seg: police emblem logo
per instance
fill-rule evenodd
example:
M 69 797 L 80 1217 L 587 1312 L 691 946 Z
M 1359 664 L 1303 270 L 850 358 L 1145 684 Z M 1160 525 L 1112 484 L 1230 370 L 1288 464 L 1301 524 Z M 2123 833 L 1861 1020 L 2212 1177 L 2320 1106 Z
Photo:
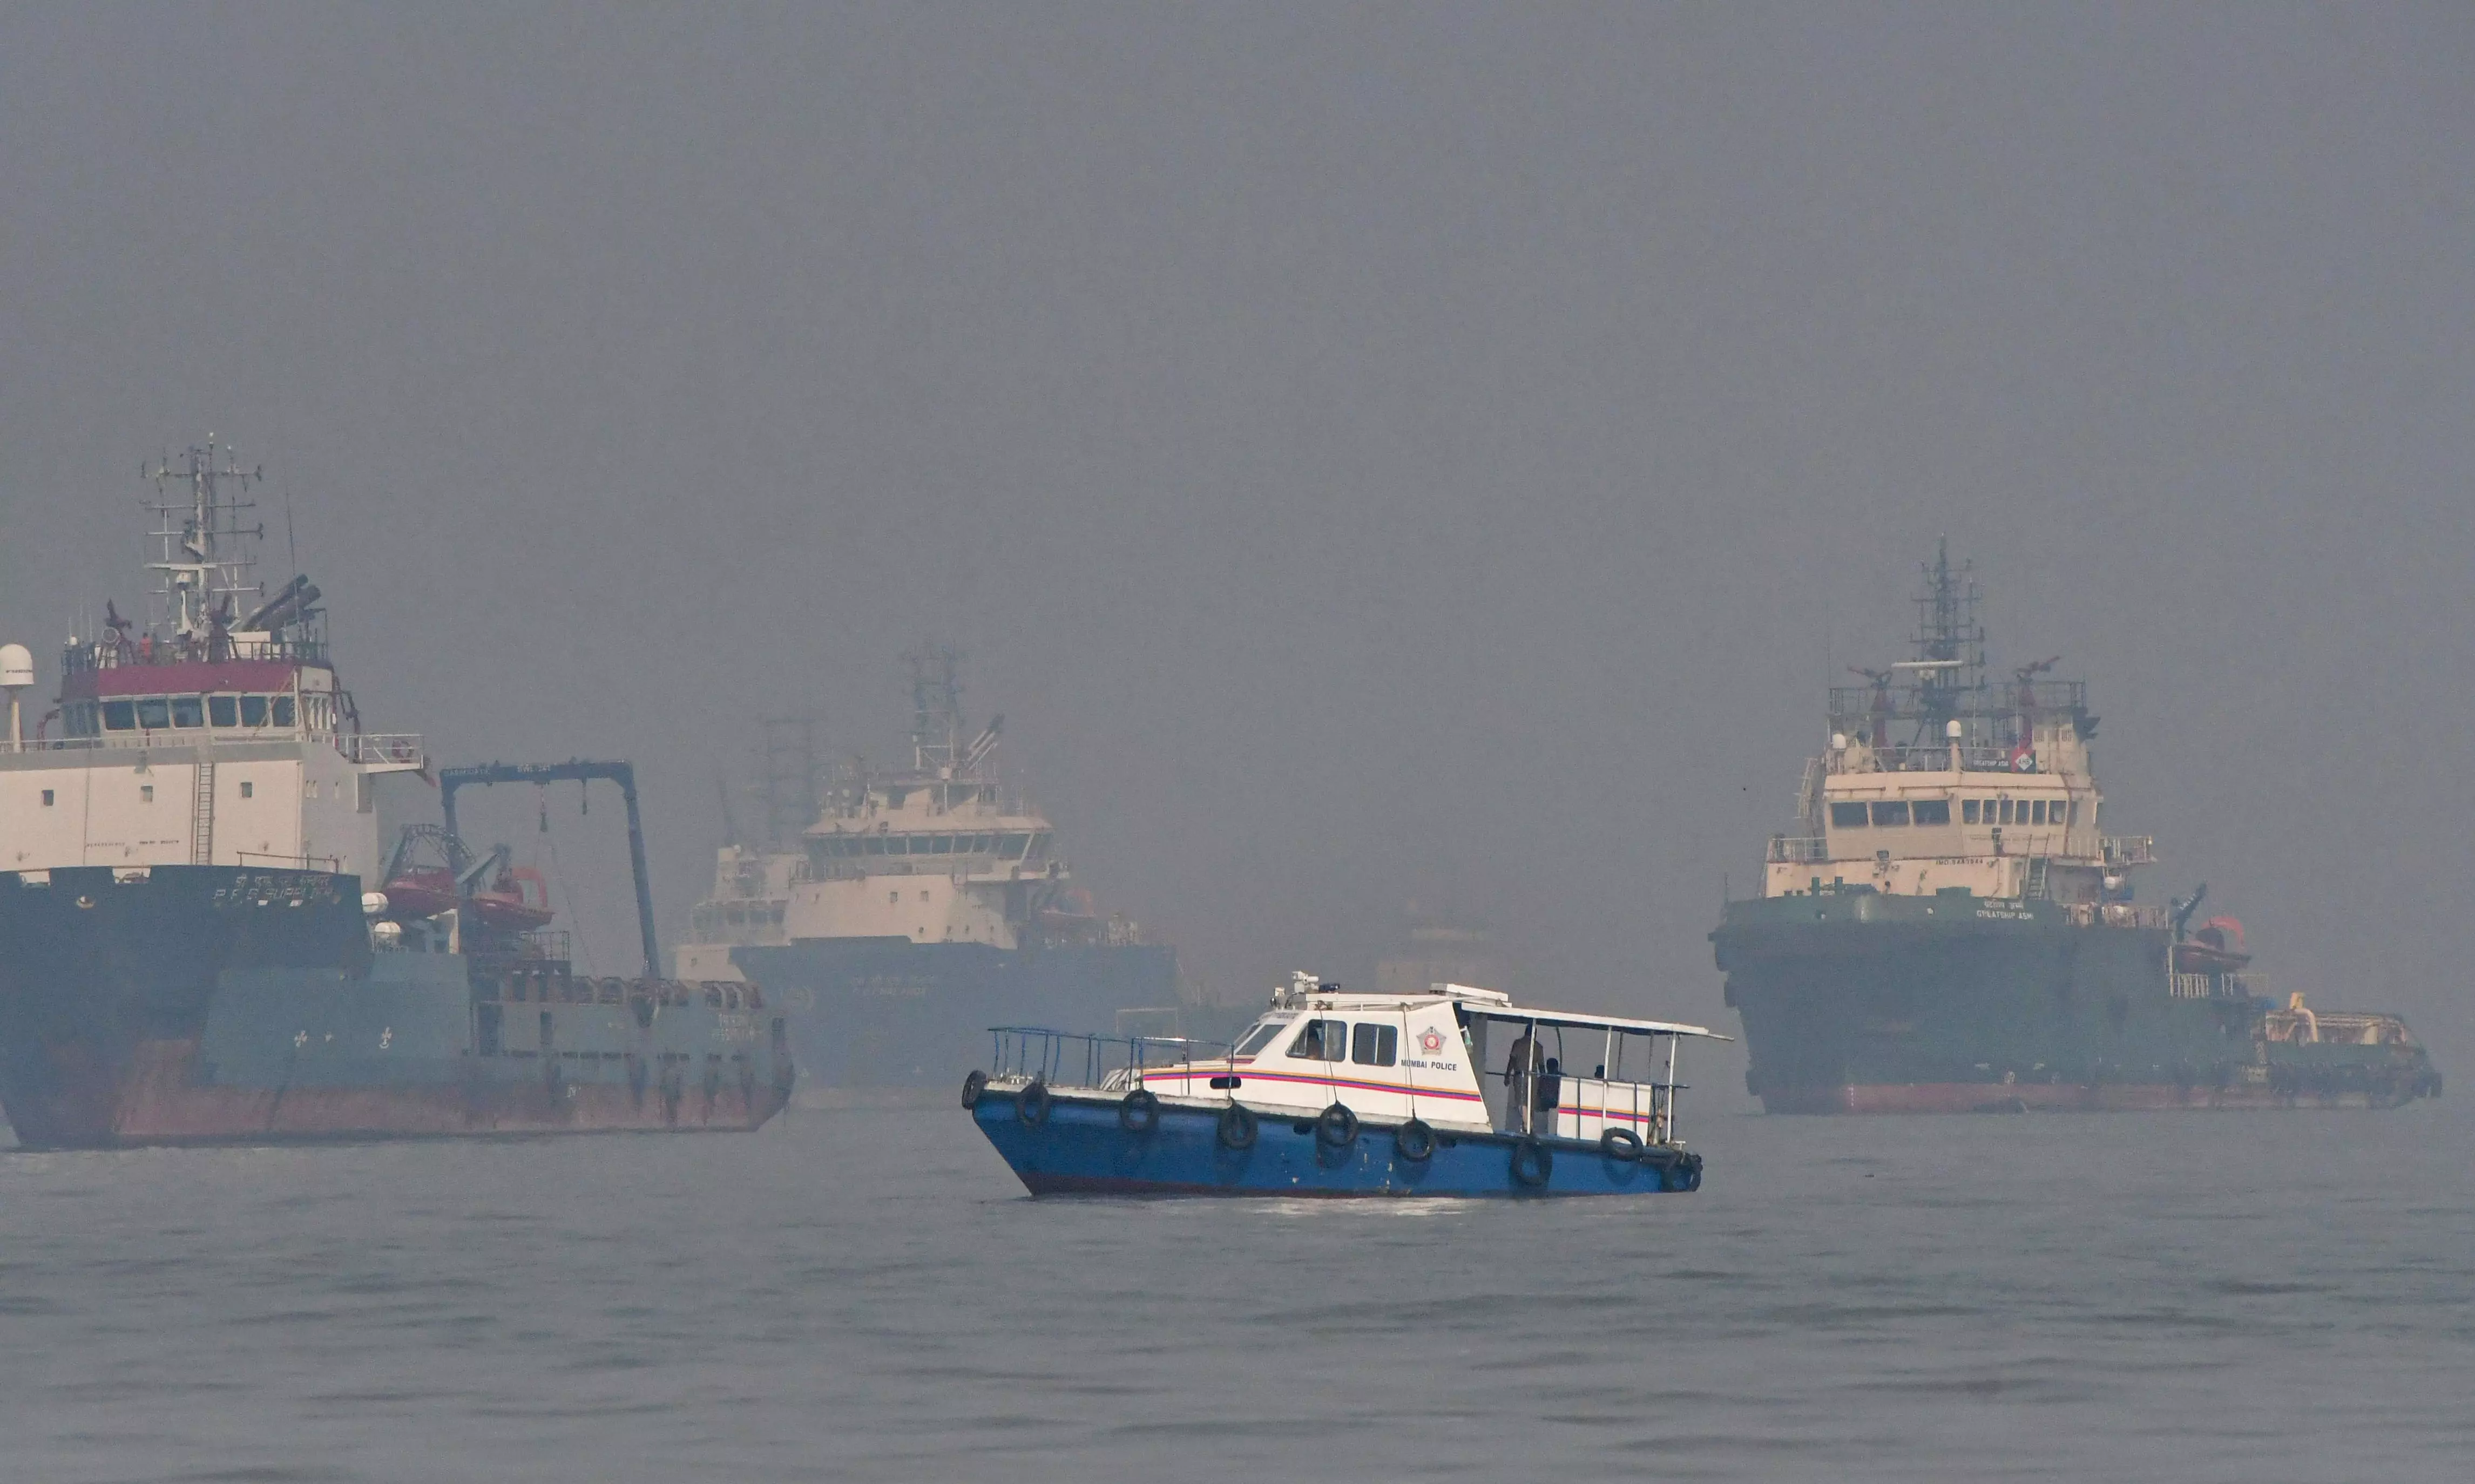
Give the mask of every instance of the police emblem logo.
M 1444 1044 L 1444 1038 L 1438 1031 L 1431 1028 L 1421 1032 L 1419 1038 L 1419 1044 L 1422 1051 L 1431 1055 L 1440 1051 Z

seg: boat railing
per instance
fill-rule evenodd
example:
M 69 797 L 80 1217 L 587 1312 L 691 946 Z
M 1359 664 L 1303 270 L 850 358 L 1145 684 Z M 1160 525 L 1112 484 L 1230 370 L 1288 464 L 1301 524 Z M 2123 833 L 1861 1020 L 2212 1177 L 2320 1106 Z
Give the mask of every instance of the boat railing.
M 1538 1111 L 1552 1116 L 1552 1131 L 1560 1137 L 1597 1141 L 1609 1129 L 1628 1131 L 1651 1146 L 1670 1143 L 1677 1093 L 1684 1086 L 1672 1081 L 1638 1083 L 1556 1074 L 1552 1088 L 1553 1106 Z
M 1139 1085 L 1141 1071 L 1226 1056 L 1230 1043 L 1177 1035 L 1121 1036 L 1033 1027 L 992 1027 L 992 1080 L 1040 1081 L 1047 1084 L 1117 1090 Z

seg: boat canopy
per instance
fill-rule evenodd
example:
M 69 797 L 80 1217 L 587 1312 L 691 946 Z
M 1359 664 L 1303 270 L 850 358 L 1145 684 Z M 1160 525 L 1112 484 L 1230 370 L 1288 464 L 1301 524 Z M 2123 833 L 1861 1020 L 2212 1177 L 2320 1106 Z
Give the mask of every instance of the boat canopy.
M 1699 1026 L 1559 1010 L 1537 1010 L 1508 1005 L 1481 1007 L 1468 1006 L 1468 1013 L 1483 1018 L 1547 1026 L 1609 1030 L 1623 1033 L 1692 1036 L 1731 1042 L 1734 1038 Z

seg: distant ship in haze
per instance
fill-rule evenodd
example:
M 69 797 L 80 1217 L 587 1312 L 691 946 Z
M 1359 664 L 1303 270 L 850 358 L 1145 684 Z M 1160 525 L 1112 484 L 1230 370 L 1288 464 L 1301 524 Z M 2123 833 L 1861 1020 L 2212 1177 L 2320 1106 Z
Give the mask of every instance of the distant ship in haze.
M 798 1064 L 814 1084 L 846 1088 L 945 1087 L 987 1058 L 991 1026 L 1069 1023 L 1161 1034 L 1177 1029 L 1180 1006 L 1178 956 L 1121 917 L 1102 915 L 1090 893 L 1072 882 L 1049 818 L 1000 785 L 992 766 L 1003 718 L 975 731 L 964 722 L 955 653 L 933 647 L 911 655 L 914 718 L 909 767 L 856 770 L 830 786 L 818 787 L 812 735 L 802 723 L 776 723 L 768 762 L 768 839 L 721 847 L 711 894 L 693 910 L 688 941 L 674 950 L 674 973 L 699 980 L 753 979 L 786 1006 Z
M 2278 997 L 2252 968 L 2241 923 L 2223 916 L 2193 924 L 2206 886 L 2164 907 L 2137 903 L 2132 874 L 2154 860 L 2150 838 L 2106 835 L 2088 745 L 2098 728 L 2082 682 L 2046 678 L 2054 659 L 2019 667 L 2006 683 L 1989 683 L 1977 589 L 1944 547 L 1926 567 L 1914 656 L 1829 693 L 1828 750 L 1806 764 L 1797 833 L 1771 839 L 1759 897 L 1728 903 L 1713 939 L 1728 1003 L 1742 1017 L 1751 1058 L 1747 1084 L 1771 1112 L 1893 1112 L 2104 1108 L 2391 1107 L 2440 1092 L 2440 1076 L 2397 1015 L 2310 1008 L 2300 992 Z
M 374 794 L 382 776 L 429 771 L 419 735 L 369 732 L 330 654 L 320 590 L 298 572 L 269 596 L 252 574 L 257 529 L 246 492 L 257 476 L 212 440 L 155 469 L 155 603 L 142 624 L 106 604 L 104 623 L 63 645 L 57 704 L 25 735 L 19 694 L 37 679 L 24 646 L 0 646 L 11 725 L 0 739 L 0 1104 L 22 1145 L 37 1148 L 754 1127 L 783 1106 L 793 1074 L 783 1037 L 753 986 L 660 983 L 639 851 L 638 889 L 649 977 L 629 983 L 575 976 L 536 877 L 509 865 L 504 850 L 475 858 L 448 829 L 415 828 L 382 864 Z M 557 774 L 622 777 L 634 819 L 633 775 L 621 765 L 560 765 Z

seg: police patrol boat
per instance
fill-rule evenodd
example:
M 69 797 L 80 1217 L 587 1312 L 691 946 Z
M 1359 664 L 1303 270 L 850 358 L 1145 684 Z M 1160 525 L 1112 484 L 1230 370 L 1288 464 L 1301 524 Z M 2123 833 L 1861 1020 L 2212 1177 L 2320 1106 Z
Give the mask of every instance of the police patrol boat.
M 1677 1137 L 1677 1050 L 1684 1037 L 1728 1039 L 1697 1026 L 1521 1007 L 1497 990 L 1439 983 L 1413 996 L 1355 994 L 1299 973 L 1224 1056 L 1180 1038 L 1108 1037 L 1024 1027 L 993 1028 L 995 1066 L 965 1080 L 963 1105 L 1031 1193 L 1195 1194 L 1317 1196 L 1564 1196 L 1692 1191 L 1700 1186 L 1703 1160 Z M 1490 1032 L 1507 1047 L 1500 1071 L 1490 1058 Z

